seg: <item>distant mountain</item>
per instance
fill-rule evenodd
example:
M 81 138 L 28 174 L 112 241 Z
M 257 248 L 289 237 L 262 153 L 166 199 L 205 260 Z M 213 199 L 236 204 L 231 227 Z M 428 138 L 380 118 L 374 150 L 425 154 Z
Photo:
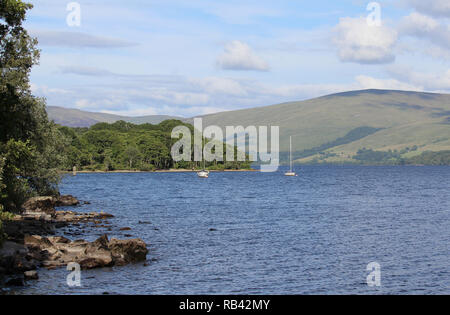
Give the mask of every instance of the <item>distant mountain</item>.
M 56 123 L 64 126 L 73 127 L 89 127 L 97 123 L 103 122 L 112 123 L 121 120 L 137 124 L 142 124 L 147 123 L 154 124 L 158 124 L 163 121 L 171 119 L 184 119 L 182 118 L 173 116 L 157 115 L 137 117 L 129 117 L 109 114 L 90 112 L 60 107 L 48 106 L 47 111 L 50 119 Z
M 265 126 L 269 125 L 280 126 L 280 138 L 281 151 L 289 151 L 289 136 L 293 136 L 294 156 L 298 162 L 354 162 L 353 156 L 362 149 L 368 149 L 380 151 L 396 151 L 403 158 L 409 158 L 427 151 L 439 151 L 450 150 L 450 95 L 415 92 L 380 90 L 362 90 L 330 95 L 310 100 L 242 110 L 226 112 L 203 116 L 203 125 L 234 126 Z M 288 158 L 284 153 L 284 159 Z
M 294 156 L 297 162 L 307 163 L 312 162 L 344 163 L 358 161 L 359 157 L 354 157 L 360 152 L 361 159 L 380 158 L 411 158 L 427 151 L 450 151 L 450 95 L 428 93 L 384 90 L 364 90 L 335 94 L 304 101 L 220 113 L 203 116 L 203 126 L 215 125 L 223 127 L 228 126 L 267 126 L 271 125 L 280 127 L 280 148 L 283 153 L 282 160 L 286 160 L 289 147 L 289 136 L 293 136 Z M 167 116 L 154 116 L 133 118 L 49 107 L 49 116 L 60 124 L 71 126 L 88 126 L 100 121 L 109 122 L 124 120 L 136 123 L 149 122 L 157 123 L 162 120 L 174 118 Z M 192 123 L 192 119 L 182 119 L 187 122 Z M 369 150 L 384 152 L 373 152 Z

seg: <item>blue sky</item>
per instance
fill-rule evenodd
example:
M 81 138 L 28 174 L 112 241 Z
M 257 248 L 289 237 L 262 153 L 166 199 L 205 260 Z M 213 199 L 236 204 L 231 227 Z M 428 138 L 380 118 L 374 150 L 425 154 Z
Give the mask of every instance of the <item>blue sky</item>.
M 222 111 L 261 106 L 306 99 L 342 91 L 372 88 L 450 92 L 450 2 L 446 0 L 397 0 L 377 1 L 381 9 L 381 25 L 370 25 L 367 21 L 369 1 L 302 1 L 230 0 L 224 1 L 202 0 L 131 0 L 127 1 L 79 0 L 81 15 L 80 26 L 69 26 L 66 21 L 68 1 L 54 0 L 34 0 L 34 9 L 30 11 L 26 25 L 31 34 L 39 39 L 42 52 L 40 65 L 35 67 L 32 73 L 32 89 L 35 94 L 47 98 L 48 105 L 134 116 L 160 114 L 189 117 Z

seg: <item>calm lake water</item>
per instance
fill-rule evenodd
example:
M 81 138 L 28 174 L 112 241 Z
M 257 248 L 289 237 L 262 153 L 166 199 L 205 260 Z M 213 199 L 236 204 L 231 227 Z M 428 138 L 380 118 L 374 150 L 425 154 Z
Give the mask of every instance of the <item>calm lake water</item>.
M 426 294 L 450 294 L 450 167 L 311 167 L 298 168 L 299 177 L 287 178 L 281 173 L 213 173 L 209 179 L 198 179 L 194 173 L 84 174 L 73 177 L 66 177 L 61 187 L 64 194 L 71 194 L 92 203 L 75 209 L 84 212 L 104 210 L 117 216 L 110 222 L 117 227 L 108 235 L 124 238 L 127 233 L 140 238 L 149 244 L 148 267 L 142 263 L 129 266 L 82 272 L 82 288 L 69 288 L 66 284 L 67 271 L 63 269 L 52 271 L 40 270 L 40 279 L 17 292 L 21 294 L 99 294 L 106 292 L 117 294 Z M 381 287 L 375 288 L 367 286 L 367 264 L 377 261 L 381 266 Z M 84 235 L 68 237 L 94 240 L 104 231 L 87 228 Z M 120 227 L 131 227 L 133 231 L 119 232 Z M 78 231 L 64 231 L 72 234 Z

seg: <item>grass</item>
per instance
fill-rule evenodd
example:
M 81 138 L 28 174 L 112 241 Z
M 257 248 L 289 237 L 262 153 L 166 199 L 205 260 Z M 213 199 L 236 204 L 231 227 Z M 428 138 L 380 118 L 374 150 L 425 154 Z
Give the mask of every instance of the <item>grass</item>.
M 450 95 L 396 91 L 367 90 L 337 94 L 300 102 L 294 102 L 271 106 L 208 115 L 203 117 L 205 126 L 211 125 L 226 126 L 273 125 L 280 126 L 280 150 L 286 153 L 289 149 L 289 136 L 293 136 L 293 147 L 296 152 L 311 150 L 334 142 L 345 137 L 353 130 L 363 127 L 380 128 L 377 132 L 344 144 L 337 143 L 335 147 L 327 148 L 326 152 L 338 155 L 327 158 L 327 161 L 349 161 L 348 155 L 352 156 L 360 149 L 365 147 L 375 150 L 399 150 L 416 145 L 421 149 L 419 153 L 429 150 L 438 151 L 450 149 L 450 125 L 448 121 L 450 114 Z M 297 160 L 297 162 L 310 161 L 318 156 L 311 156 Z

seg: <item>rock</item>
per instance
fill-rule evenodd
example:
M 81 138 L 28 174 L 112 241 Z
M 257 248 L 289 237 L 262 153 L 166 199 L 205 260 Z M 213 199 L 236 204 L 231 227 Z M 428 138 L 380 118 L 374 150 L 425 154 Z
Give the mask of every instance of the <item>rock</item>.
M 53 221 L 39 220 L 27 220 L 20 216 L 12 220 L 4 222 L 4 231 L 8 236 L 9 240 L 20 243 L 23 242 L 24 237 L 27 235 L 54 235 L 56 231 L 56 226 Z
M 57 207 L 61 207 L 78 206 L 80 203 L 80 201 L 76 198 L 70 195 L 64 195 L 62 196 L 61 196 L 57 199 L 56 204 Z
M 116 239 L 112 239 L 109 243 L 109 247 L 117 265 L 122 265 L 146 260 L 146 256 L 148 252 L 145 242 L 139 239 L 121 240 Z
M 27 248 L 23 245 L 14 242 L 6 241 L 0 250 L 0 269 L 2 270 L 1 274 L 22 274 L 23 272 L 36 269 L 37 262 L 31 257 L 29 252 Z
M 25 279 L 34 279 L 39 276 L 33 271 L 39 266 L 54 269 L 67 266 L 71 262 L 79 263 L 83 269 L 99 268 L 145 261 L 148 251 L 145 243 L 139 239 L 119 240 L 115 239 L 109 240 L 107 236 L 103 235 L 93 242 L 82 240 L 73 241 L 61 236 L 54 236 L 56 229 L 69 226 L 96 225 L 112 230 L 111 225 L 105 225 L 107 219 L 113 218 L 115 216 L 103 212 L 81 213 L 70 211 L 56 211 L 54 206 L 67 206 L 78 205 L 79 201 L 72 196 L 63 196 L 57 199 L 53 197 L 38 197 L 29 199 L 23 206 L 23 212 L 11 220 L 3 222 L 4 231 L 8 234 L 8 239 L 0 250 L 0 274 L 17 274 L 25 276 Z M 85 232 L 82 228 L 70 228 L 66 232 L 72 235 L 80 235 L 80 231 Z M 132 229 L 128 227 L 120 229 L 127 232 Z M 128 233 L 126 237 L 133 237 Z M 19 279 L 16 284 L 21 285 Z
M 106 267 L 111 265 L 111 263 L 107 263 L 107 262 L 101 259 L 97 258 L 88 258 L 79 262 L 81 268 L 84 269 L 90 269 L 101 268 Z
M 21 278 L 13 278 L 11 279 L 6 282 L 6 286 L 24 286 L 24 280 Z
M 25 281 L 26 280 L 38 280 L 39 278 L 38 273 L 35 271 L 26 271 L 24 274 Z
M 57 199 L 54 197 L 34 197 L 26 201 L 22 207 L 23 212 L 32 212 L 39 213 L 54 214 L 55 212 L 55 207 L 57 203 Z
M 25 246 L 30 247 L 37 247 L 41 249 L 45 249 L 53 246 L 53 244 L 48 238 L 36 235 L 31 236 L 27 235 L 26 237 L 25 235 L 24 242 Z
M 145 243 L 141 239 L 121 240 L 113 239 L 109 241 L 107 235 L 103 235 L 93 242 L 88 242 L 84 240 L 71 241 L 63 237 L 53 237 L 29 236 L 25 237 L 25 244 L 29 250 L 29 254 L 30 258 L 41 261 L 43 266 L 50 269 L 66 266 L 68 263 L 73 262 L 79 263 L 82 269 L 89 269 L 107 267 L 118 265 L 120 266 L 140 261 L 145 261 L 148 251 Z

